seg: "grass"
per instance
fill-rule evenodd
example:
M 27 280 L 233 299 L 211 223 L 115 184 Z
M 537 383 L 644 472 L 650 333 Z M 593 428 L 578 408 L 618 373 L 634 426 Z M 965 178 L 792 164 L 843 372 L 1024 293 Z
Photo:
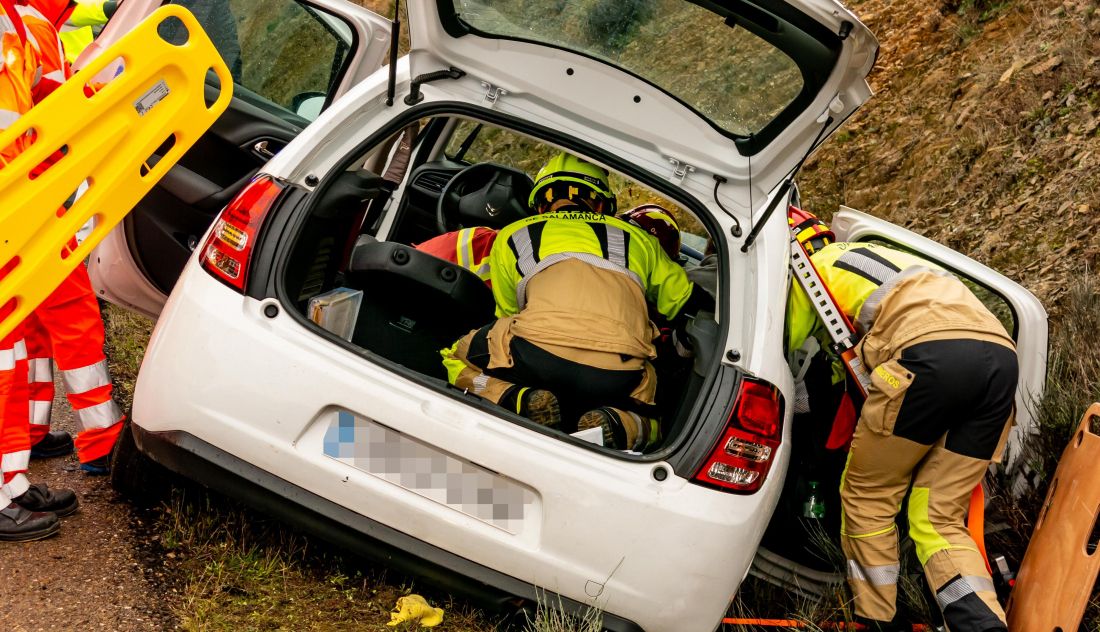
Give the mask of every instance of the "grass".
M 164 507 L 159 523 L 162 545 L 178 559 L 185 586 L 177 612 L 184 630 L 389 630 L 390 612 L 398 598 L 421 590 L 410 581 L 396 581 L 359 558 L 345 556 L 330 547 L 219 496 L 192 489 L 176 493 Z M 424 593 L 431 604 L 445 609 L 444 622 L 435 629 L 474 632 L 494 630 L 493 622 L 466 605 L 443 596 Z M 397 629 L 415 629 L 416 625 L 406 625 Z
M 466 603 L 422 586 L 291 528 L 237 502 L 181 480 L 179 486 L 165 492 L 164 503 L 152 510 L 155 538 L 175 579 L 179 598 L 171 606 L 183 630 L 416 630 L 414 623 L 388 627 L 390 613 L 399 597 L 416 592 L 424 595 L 433 606 L 445 609 L 444 622 L 433 629 L 460 632 L 486 632 L 497 629 L 500 616 L 480 612 Z M 109 358 L 119 401 L 128 412 L 131 408 L 135 380 L 153 324 L 150 320 L 109 305 L 104 311 Z M 579 617 L 564 614 L 548 600 L 540 600 L 536 611 L 519 624 L 527 632 L 586 632 L 600 630 L 601 613 L 596 608 Z
M 1081 270 L 1080 280 L 1071 286 L 1063 302 L 1063 315 L 1052 329 L 1046 386 L 1043 398 L 1032 407 L 1039 431 L 1024 443 L 1022 457 L 1027 466 L 1033 486 L 1022 497 L 1014 498 L 1010 492 L 1017 483 L 1014 477 L 1001 476 L 994 480 L 995 515 L 1010 527 L 994 534 L 988 543 L 991 549 L 1003 552 L 1014 568 L 1018 568 L 1062 453 L 1072 437 L 1088 404 L 1100 401 L 1100 348 L 1091 343 L 1100 327 L 1100 284 L 1091 270 Z M 1082 624 L 1089 629 L 1100 629 L 1100 593 L 1095 586 Z

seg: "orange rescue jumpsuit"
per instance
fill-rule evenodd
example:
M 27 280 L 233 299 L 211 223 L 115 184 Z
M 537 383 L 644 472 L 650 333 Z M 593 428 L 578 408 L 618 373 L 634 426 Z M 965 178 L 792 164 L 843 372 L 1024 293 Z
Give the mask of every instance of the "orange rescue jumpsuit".
M 37 422 L 35 438 L 40 439 L 48 430 L 48 401 L 53 398 L 49 357 L 51 348 L 69 392 L 68 398 L 77 414 L 79 432 L 75 442 L 82 464 L 107 457 L 121 429 L 122 413 L 114 401 L 103 348 L 104 330 L 97 302 L 85 268 L 79 265 L 20 327 L 0 343 L 0 398 L 3 408 L 0 448 L 5 483 L 20 478 L 9 491 L 18 496 L 26 478 L 17 476 L 26 470 L 31 438 L 28 422 L 32 415 Z M 34 8 L 4 0 L 5 15 L 17 14 L 23 19 L 19 25 L 12 18 L 5 20 L 2 45 L 4 65 L 0 72 L 0 128 L 5 128 L 68 78 L 69 71 L 56 30 L 47 18 Z M 34 140 L 26 137 L 0 150 L 0 156 L 9 161 Z M 37 350 L 35 362 L 27 363 L 27 347 Z

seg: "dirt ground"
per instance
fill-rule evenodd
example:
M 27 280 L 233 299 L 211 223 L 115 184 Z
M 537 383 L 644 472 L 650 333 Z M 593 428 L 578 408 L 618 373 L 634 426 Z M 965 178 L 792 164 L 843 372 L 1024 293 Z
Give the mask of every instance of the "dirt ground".
M 175 628 L 176 622 L 170 606 L 179 598 L 171 583 L 171 573 L 150 539 L 149 520 L 119 498 L 106 477 L 89 477 L 82 472 L 75 455 L 31 462 L 30 481 L 75 490 L 81 503 L 80 512 L 62 519 L 62 533 L 46 540 L 20 544 L 0 544 L 0 576 L 5 578 L 0 616 L 0 628 L 17 632 L 48 630 L 109 630 L 118 632 Z M 71 409 L 61 396 L 54 402 L 54 428 L 75 432 Z

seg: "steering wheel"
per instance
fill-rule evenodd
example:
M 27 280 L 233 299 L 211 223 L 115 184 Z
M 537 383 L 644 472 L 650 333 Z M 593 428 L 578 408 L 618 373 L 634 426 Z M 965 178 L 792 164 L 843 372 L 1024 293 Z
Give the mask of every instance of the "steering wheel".
M 528 206 L 528 198 L 535 183 L 524 171 L 494 163 L 479 163 L 470 166 L 457 173 L 444 187 L 439 196 L 437 206 L 437 226 L 441 233 L 450 232 L 464 227 L 483 226 L 498 229 L 534 213 Z

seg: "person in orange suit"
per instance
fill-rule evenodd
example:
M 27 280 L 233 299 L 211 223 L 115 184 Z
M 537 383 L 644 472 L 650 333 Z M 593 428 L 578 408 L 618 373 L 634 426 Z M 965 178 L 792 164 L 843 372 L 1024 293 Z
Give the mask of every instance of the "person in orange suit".
M 60 527 L 58 517 L 74 512 L 79 506 L 72 490 L 51 490 L 45 485 L 32 485 L 26 477 L 30 452 L 29 396 L 27 351 L 21 324 L 0 341 L 0 472 L 2 479 L 0 490 L 0 541 L 25 541 L 43 538 L 57 533 Z M 0 0 L 0 54 L 4 63 L 0 66 L 0 129 L 6 129 L 68 78 L 69 72 L 57 33 L 50 20 L 34 8 L 9 0 Z M 87 328 L 86 311 L 78 308 L 62 311 L 66 322 L 48 322 L 46 326 L 77 340 Z M 70 303 L 67 298 L 76 285 L 70 279 L 79 279 L 79 273 L 75 273 L 39 308 L 44 323 Z M 26 134 L 0 149 L 0 169 L 34 142 L 34 136 Z M 0 262 L 0 279 L 18 264 L 18 259 Z M 14 304 L 0 305 L 0 312 L 13 309 Z M 89 295 L 98 317 L 98 308 L 88 286 Z

